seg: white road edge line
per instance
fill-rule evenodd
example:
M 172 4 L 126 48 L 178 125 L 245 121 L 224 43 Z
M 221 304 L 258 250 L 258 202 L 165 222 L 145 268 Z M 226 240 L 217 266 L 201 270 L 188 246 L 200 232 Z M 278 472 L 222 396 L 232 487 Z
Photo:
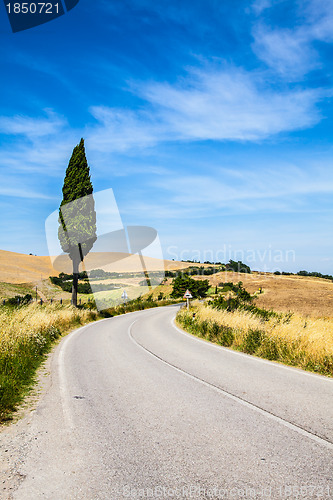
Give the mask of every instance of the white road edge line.
M 300 368 L 288 366 L 281 363 L 276 362 L 268 360 L 255 356 L 250 355 L 245 353 L 214 344 L 204 339 L 199 338 L 183 330 L 177 326 L 175 322 L 175 318 L 172 318 L 170 322 L 172 327 L 182 334 L 194 340 L 204 344 L 209 347 L 214 349 L 221 350 L 230 354 L 239 356 L 244 357 L 249 360 L 257 361 L 261 363 L 279 368 L 286 370 L 291 371 L 295 374 L 303 375 L 316 378 L 316 380 L 320 380 L 326 382 L 333 383 L 333 379 L 319 374 L 308 372 Z
M 59 387 L 60 397 L 63 414 L 64 418 L 65 426 L 68 430 L 74 429 L 74 425 L 73 418 L 70 408 L 70 399 L 66 377 L 65 356 L 65 351 L 68 345 L 75 336 L 83 330 L 95 324 L 95 322 L 83 326 L 76 330 L 68 334 L 61 344 L 60 349 L 58 355 L 58 365 Z M 104 321 L 111 318 L 104 318 L 106 319 L 100 320 L 100 322 Z
M 227 392 L 220 388 L 184 371 L 161 358 L 137 342 L 132 335 L 132 326 L 139 320 L 134 320 L 128 328 L 128 335 L 134 344 L 153 357 L 182 374 L 195 381 L 200 383 L 205 386 L 246 407 L 270 419 L 275 421 L 284 426 L 300 434 L 301 435 L 310 439 L 318 444 L 323 445 L 333 451 L 333 443 L 330 442 L 295 425 L 257 406 Z

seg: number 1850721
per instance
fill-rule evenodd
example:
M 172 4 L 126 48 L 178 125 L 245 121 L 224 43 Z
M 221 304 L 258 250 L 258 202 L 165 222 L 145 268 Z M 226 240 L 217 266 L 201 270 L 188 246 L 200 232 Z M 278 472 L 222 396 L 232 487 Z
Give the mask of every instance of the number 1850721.
M 35 3 L 31 3 L 23 2 L 21 3 L 17 2 L 7 3 L 6 6 L 8 14 L 59 14 L 59 3 L 52 4 L 54 3 L 40 3 L 42 2 Z

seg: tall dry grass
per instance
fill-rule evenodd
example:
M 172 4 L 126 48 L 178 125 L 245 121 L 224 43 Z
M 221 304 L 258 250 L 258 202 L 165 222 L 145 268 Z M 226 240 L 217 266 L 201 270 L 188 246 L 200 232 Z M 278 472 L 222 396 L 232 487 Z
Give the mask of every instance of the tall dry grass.
M 97 315 L 95 311 L 81 310 L 68 306 L 31 304 L 31 305 L 15 308 L 4 307 L 0 309 L 0 422 L 8 418 L 17 405 L 21 401 L 26 390 L 32 383 L 35 371 L 50 348 L 52 344 L 58 337 L 72 328 L 96 319 Z
M 231 312 L 217 310 L 205 304 L 193 303 L 193 308 L 189 312 L 183 309 L 178 313 L 177 318 L 178 323 L 190 332 L 220 344 L 273 360 L 279 361 L 327 375 L 333 376 L 333 319 L 304 317 L 296 314 L 282 314 L 277 317 L 271 317 L 265 320 L 249 312 L 238 310 Z M 195 311 L 195 318 L 192 317 Z
M 56 339 L 70 330 L 91 321 L 104 317 L 110 317 L 128 312 L 175 303 L 175 300 L 165 300 L 153 301 L 151 296 L 149 301 L 138 299 L 127 304 L 114 307 L 98 313 L 94 310 L 75 308 L 69 305 L 51 304 L 40 305 L 36 303 L 16 308 L 0 307 L 0 422 L 9 418 L 33 381 L 36 370 Z

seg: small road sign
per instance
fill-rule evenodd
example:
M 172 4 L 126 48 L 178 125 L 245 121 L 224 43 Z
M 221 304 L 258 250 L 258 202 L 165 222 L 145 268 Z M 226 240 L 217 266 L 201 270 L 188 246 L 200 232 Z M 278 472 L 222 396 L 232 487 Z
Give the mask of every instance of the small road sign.
M 187 289 L 183 297 L 186 298 L 187 304 L 187 309 L 189 309 L 189 299 L 193 298 L 192 297 L 192 296 L 191 292 Z
M 121 296 L 121 298 L 123 299 L 124 303 L 128 298 L 127 292 L 124 290 Z

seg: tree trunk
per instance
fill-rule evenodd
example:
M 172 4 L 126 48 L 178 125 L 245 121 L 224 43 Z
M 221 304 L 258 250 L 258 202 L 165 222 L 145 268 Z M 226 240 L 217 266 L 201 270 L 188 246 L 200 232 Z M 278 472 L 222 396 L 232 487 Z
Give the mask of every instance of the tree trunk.
M 73 276 L 72 295 L 72 306 L 73 304 L 76 308 L 77 306 L 77 302 L 78 284 L 79 264 L 79 262 L 73 261 Z

